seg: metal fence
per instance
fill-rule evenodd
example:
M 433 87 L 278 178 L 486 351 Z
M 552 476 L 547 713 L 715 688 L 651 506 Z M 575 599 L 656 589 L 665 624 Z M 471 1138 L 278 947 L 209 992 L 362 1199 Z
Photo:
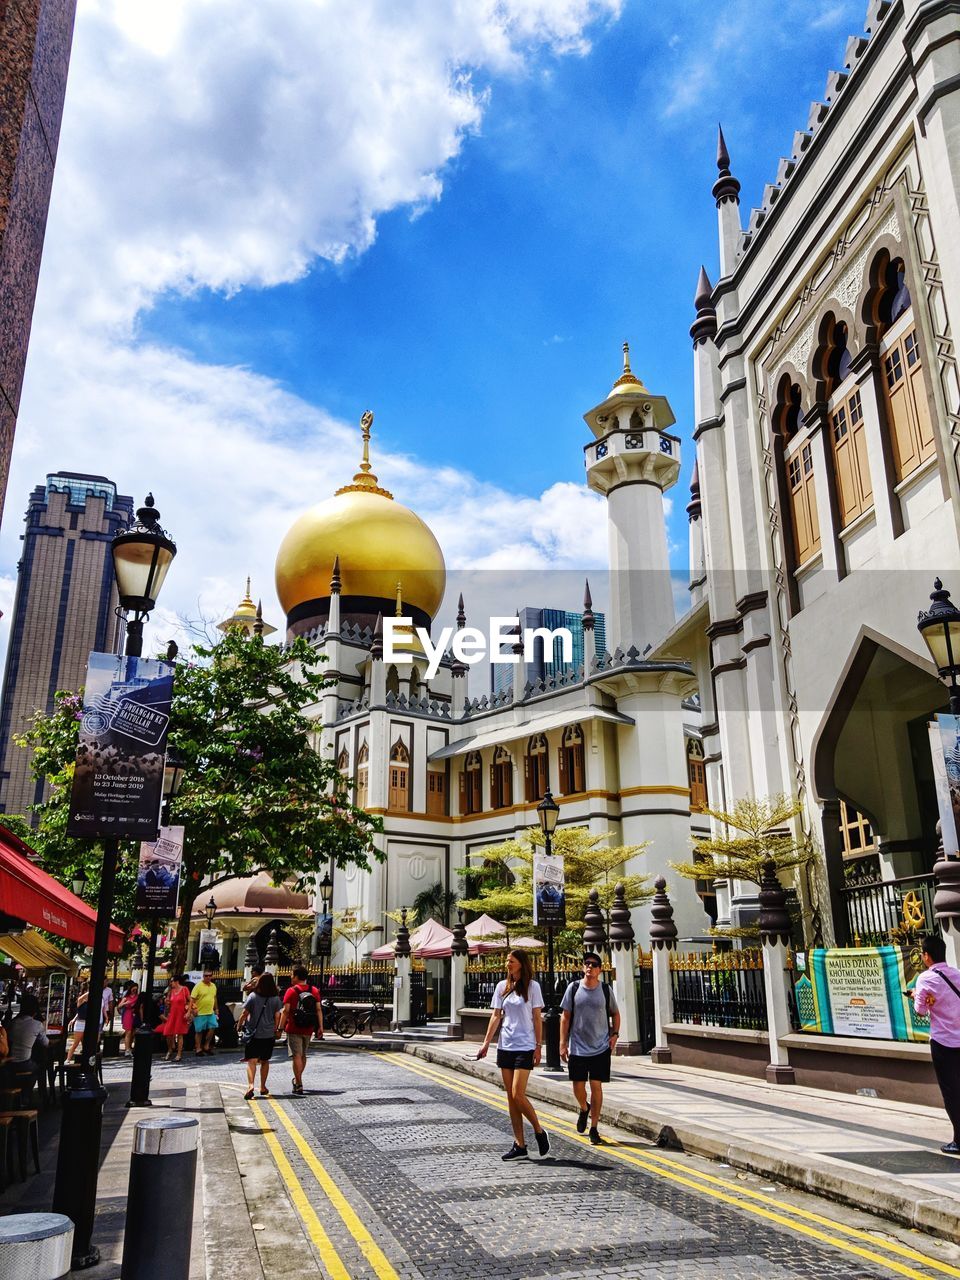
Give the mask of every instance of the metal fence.
M 467 965 L 465 979 L 464 1008 L 489 1009 L 498 983 L 504 980 L 505 974 L 502 962 L 494 966 L 474 962 Z M 555 968 L 554 996 L 557 1004 L 570 983 L 583 977 L 583 966 Z M 549 973 L 544 969 L 534 971 L 534 978 L 540 984 L 545 1002 L 550 1003 L 550 990 Z M 602 973 L 603 980 L 612 985 L 614 973 L 613 968 L 605 967 Z
M 379 1003 L 390 1006 L 393 999 L 394 962 L 369 962 L 356 966 L 337 966 L 326 968 L 321 979 L 319 968 L 309 971 L 309 982 L 320 990 L 323 997 L 336 1003 L 350 1005 Z M 243 974 L 238 971 L 220 972 L 213 975 L 220 1001 L 234 1003 L 242 999 Z M 292 984 L 292 971 L 288 968 L 277 972 L 276 981 L 282 995 Z
M 767 1020 L 762 951 L 746 949 L 721 953 L 670 954 L 670 965 L 675 1022 L 691 1025 L 708 1025 L 753 1030 L 767 1030 Z
M 937 884 L 933 875 L 919 875 L 844 887 L 839 890 L 845 909 L 848 944 L 854 946 L 879 946 L 899 941 L 893 935 L 895 931 L 909 930 L 917 933 L 940 932 L 932 904 Z
M 637 959 L 637 966 L 635 978 L 637 998 L 639 1029 L 642 1053 L 647 1053 L 654 1047 L 656 1040 L 652 953 L 645 953 L 639 948 Z

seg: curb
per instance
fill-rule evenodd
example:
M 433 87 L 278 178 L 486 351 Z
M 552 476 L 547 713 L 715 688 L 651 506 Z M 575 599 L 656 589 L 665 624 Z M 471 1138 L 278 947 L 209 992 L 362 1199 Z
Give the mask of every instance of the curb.
M 862 1211 L 869 1205 L 869 1211 L 906 1227 L 960 1244 L 960 1218 L 957 1200 L 925 1192 L 892 1190 L 888 1179 L 855 1170 L 841 1169 L 814 1154 L 790 1153 L 757 1141 L 745 1146 L 712 1129 L 674 1119 L 668 1125 L 654 1113 L 605 1101 L 600 1118 L 608 1124 L 667 1146 L 674 1137 L 687 1152 L 725 1163 Z M 405 1053 L 499 1086 L 499 1074 L 492 1064 L 465 1060 L 458 1055 L 446 1053 L 429 1045 L 406 1045 Z M 572 1112 L 578 1110 L 567 1085 L 530 1076 L 527 1095 Z

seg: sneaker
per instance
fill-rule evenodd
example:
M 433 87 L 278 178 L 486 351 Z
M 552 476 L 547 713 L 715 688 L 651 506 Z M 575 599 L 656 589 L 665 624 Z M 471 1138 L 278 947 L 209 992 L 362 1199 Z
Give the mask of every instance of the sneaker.
M 596 1126 L 590 1127 L 589 1135 L 589 1139 L 592 1145 L 602 1145 L 602 1140 Z
M 546 1130 L 542 1130 L 535 1134 L 538 1150 L 541 1157 L 545 1156 L 548 1153 L 550 1145 L 548 1136 Z
M 292 1088 L 292 1093 L 297 1096 L 301 1096 L 305 1093 L 302 1084 L 298 1085 L 294 1084 Z
M 582 1134 L 586 1131 L 588 1118 L 589 1114 L 589 1110 L 583 1110 L 579 1112 L 576 1124 L 576 1128 L 578 1133 Z
M 244 1100 L 252 1100 L 254 1097 L 254 1089 L 250 1088 L 244 1095 Z
M 942 1153 L 952 1156 L 960 1156 L 960 1145 L 955 1140 L 940 1147 Z
M 528 1158 L 527 1148 L 514 1142 L 510 1150 L 501 1157 L 504 1162 Z

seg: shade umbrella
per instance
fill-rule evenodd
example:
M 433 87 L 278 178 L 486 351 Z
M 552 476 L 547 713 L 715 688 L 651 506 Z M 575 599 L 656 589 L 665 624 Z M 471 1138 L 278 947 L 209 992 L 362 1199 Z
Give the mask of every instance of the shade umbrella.
M 506 949 L 508 932 L 507 927 L 487 914 L 483 914 L 465 927 L 470 954 L 474 955 Z
M 530 937 L 522 937 L 514 941 L 511 945 L 513 949 L 520 949 L 527 950 L 540 949 L 545 945 L 543 941 Z
M 411 952 L 421 959 L 445 958 L 451 956 L 452 932 L 437 921 L 431 918 L 412 932 L 410 936 Z M 373 960 L 389 960 L 395 957 L 395 940 L 376 948 L 368 957 Z

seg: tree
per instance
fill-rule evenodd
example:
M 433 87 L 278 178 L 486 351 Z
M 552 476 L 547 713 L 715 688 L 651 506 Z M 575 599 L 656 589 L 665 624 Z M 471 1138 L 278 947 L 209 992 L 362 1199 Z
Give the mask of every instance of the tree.
M 413 901 L 413 916 L 415 925 L 421 925 L 431 918 L 448 927 L 450 913 L 457 903 L 457 895 L 453 891 L 444 889 L 442 882 L 438 882 L 417 894 Z
M 183 967 L 193 905 L 198 895 L 226 879 L 267 870 L 277 882 L 292 878 L 301 889 L 332 860 L 341 869 L 353 864 L 369 870 L 369 857 L 383 858 L 371 839 L 383 824 L 349 802 L 350 782 L 315 747 L 316 724 L 306 710 L 317 703 L 327 682 L 317 667 L 322 658 L 300 637 L 284 650 L 232 630 L 213 646 L 195 645 L 191 660 L 176 665 L 169 740 L 184 762 L 183 785 L 169 807 L 169 822 L 185 826 L 185 845 L 173 965 Z M 19 744 L 33 749 L 33 775 L 50 783 L 51 797 L 35 809 L 40 825 L 27 836 L 48 870 L 64 880 L 81 864 L 94 873 L 103 855 L 95 842 L 65 838 L 81 699 L 78 693 L 57 693 L 52 715 L 38 714 Z M 126 844 L 121 858 L 123 894 L 136 876 L 137 848 Z
M 810 838 L 802 833 L 795 835 L 790 825 L 802 810 L 801 802 L 781 794 L 769 798 L 738 800 L 730 812 L 707 809 L 703 811 L 720 825 L 725 834 L 694 842 L 694 862 L 670 864 L 678 873 L 688 879 L 738 879 L 760 886 L 765 862 L 773 861 L 779 873 L 808 864 L 815 859 L 816 853 Z
M 342 938 L 354 948 L 354 965 L 358 964 L 359 947 L 366 937 L 373 933 L 381 931 L 381 927 L 374 923 L 358 917 L 353 911 L 348 910 L 334 913 L 335 922 L 333 928 L 334 936 Z
M 553 852 L 564 857 L 566 912 L 569 931 L 568 946 L 576 949 L 577 924 L 583 919 L 590 889 L 597 888 L 600 907 L 607 912 L 612 907 L 616 883 L 623 883 L 627 906 L 639 905 L 654 895 L 646 875 L 624 874 L 625 863 L 644 851 L 647 845 L 603 847 L 608 834 L 591 834 L 585 826 L 557 829 L 552 840 Z M 459 869 L 458 874 L 468 877 L 477 888 L 473 896 L 462 900 L 460 905 L 470 911 L 486 913 L 519 932 L 533 931 L 533 861 L 535 852 L 544 848 L 544 836 L 539 827 L 531 827 L 517 839 L 478 851 L 483 864 Z

